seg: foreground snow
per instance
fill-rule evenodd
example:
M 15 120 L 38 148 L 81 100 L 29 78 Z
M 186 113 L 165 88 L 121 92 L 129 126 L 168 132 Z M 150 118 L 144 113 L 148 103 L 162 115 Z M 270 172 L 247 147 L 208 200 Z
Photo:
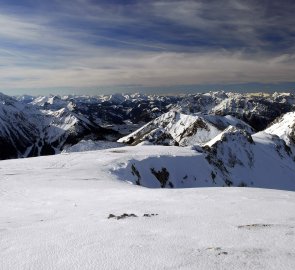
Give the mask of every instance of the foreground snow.
M 61 155 L 0 162 L 0 269 L 191 269 L 295 269 L 295 192 L 248 188 L 159 189 L 148 189 L 118 181 L 117 176 L 109 172 L 125 166 L 131 158 L 139 160 L 156 153 L 157 148 L 162 154 L 174 156 L 176 148 L 162 147 L 126 147 L 99 151 L 65 154 Z M 177 156 L 193 156 L 192 151 L 185 148 L 177 148 Z M 109 214 L 120 215 L 126 213 L 138 216 L 122 219 L 108 218 Z M 143 214 L 155 214 L 147 218 Z

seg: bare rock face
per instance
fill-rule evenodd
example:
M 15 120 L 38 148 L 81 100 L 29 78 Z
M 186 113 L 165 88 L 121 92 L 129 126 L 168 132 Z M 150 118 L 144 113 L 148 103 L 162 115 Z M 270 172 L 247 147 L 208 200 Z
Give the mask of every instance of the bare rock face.
M 167 182 L 168 184 L 171 188 L 173 188 L 173 184 L 170 182 L 169 181 L 169 173 L 166 168 L 162 168 L 161 170 L 157 171 L 153 168 L 151 168 L 151 172 L 157 179 L 160 183 L 161 184 L 161 188 L 162 188 L 166 187 Z
M 293 144 L 295 144 L 295 123 L 289 128 L 291 129 L 289 135 L 290 138 Z

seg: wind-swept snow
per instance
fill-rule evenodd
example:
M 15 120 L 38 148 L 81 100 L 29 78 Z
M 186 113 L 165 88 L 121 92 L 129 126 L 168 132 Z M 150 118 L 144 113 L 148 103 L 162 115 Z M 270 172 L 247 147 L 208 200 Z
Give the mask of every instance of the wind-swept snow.
M 0 161 L 0 269 L 10 270 L 29 269 L 200 269 L 294 269 L 295 265 L 295 192 L 248 188 L 161 189 L 148 189 L 121 181 L 110 170 L 114 171 L 127 165 L 130 160 L 144 161 L 148 158 L 173 158 L 177 152 L 177 159 L 193 159 L 201 154 L 187 148 L 152 146 L 137 146 L 87 152 L 64 154 L 53 156 L 4 161 Z M 262 135 L 261 140 L 266 140 Z

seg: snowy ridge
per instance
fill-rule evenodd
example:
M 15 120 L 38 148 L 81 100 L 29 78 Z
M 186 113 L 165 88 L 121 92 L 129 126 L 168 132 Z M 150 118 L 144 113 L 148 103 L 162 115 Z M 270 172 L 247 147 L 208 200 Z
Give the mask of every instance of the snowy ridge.
M 101 141 L 85 140 L 81 140 L 76 144 L 72 146 L 66 146 L 62 152 L 63 153 L 82 152 L 88 151 L 92 151 L 105 149 L 122 147 L 126 145 L 124 145 L 116 142 L 105 141 Z
M 293 94 L 287 93 L 283 93 L 265 94 L 261 93 L 251 94 L 234 93 L 230 92 L 226 93 L 222 91 L 220 92 L 211 92 L 185 96 L 178 104 L 176 107 L 184 113 L 187 114 L 200 112 L 208 114 L 231 115 L 244 121 L 252 126 L 255 130 L 260 131 L 266 128 L 268 124 L 274 120 L 277 117 L 294 109 L 295 99 Z
M 294 157 L 290 149 L 283 140 L 276 136 L 267 134 L 263 132 L 252 135 L 243 130 L 231 126 L 202 147 L 196 145 L 191 148 L 195 150 L 189 155 L 184 157 L 179 154 L 176 147 L 172 148 L 168 147 L 171 154 L 165 157 L 161 152 L 163 148 L 152 148 L 159 154 L 139 159 L 132 159 L 126 164 L 113 171 L 123 179 L 144 187 L 161 188 L 207 187 L 216 186 L 243 186 L 282 189 L 295 191 L 295 180 Z M 143 146 L 136 151 L 144 152 L 148 148 L 153 146 Z
M 170 111 L 147 124 L 138 130 L 134 132 L 129 135 L 118 140 L 118 142 L 123 142 L 135 145 L 146 140 L 146 141 L 157 144 L 170 145 L 185 145 L 190 142 L 201 142 L 208 139 L 208 138 L 216 136 L 219 132 L 217 128 L 210 124 L 205 122 L 202 118 L 197 116 L 187 115 L 182 114 L 175 111 Z
M 248 125 L 242 121 L 231 116 L 225 116 L 225 117 L 213 115 L 204 115 L 200 114 L 196 115 L 187 115 L 173 110 L 157 118 L 136 131 L 118 140 L 118 142 L 136 145 L 145 141 L 153 144 L 168 145 L 176 145 L 185 146 L 205 143 L 219 134 L 230 125 L 234 125 L 243 128 L 249 132 L 253 132 L 253 129 Z
M 272 125 L 265 130 L 265 132 L 279 136 L 282 139 L 287 143 L 287 145 L 294 147 L 295 143 L 295 112 L 289 112 L 276 120 Z

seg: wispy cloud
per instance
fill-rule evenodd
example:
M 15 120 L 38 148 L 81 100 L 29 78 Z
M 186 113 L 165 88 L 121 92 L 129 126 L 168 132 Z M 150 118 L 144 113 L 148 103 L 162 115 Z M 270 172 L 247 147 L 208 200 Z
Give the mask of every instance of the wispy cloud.
M 7 2 L 0 10 L 0 73 L 1 89 L 56 87 L 83 87 L 105 85 L 135 84 L 149 86 L 188 84 L 241 83 L 253 82 L 274 83 L 294 80 L 295 65 L 294 48 L 294 18 L 290 11 L 295 5 L 292 1 L 286 1 L 284 5 L 265 4 L 255 1 L 230 0 L 226 1 L 163 1 L 96 1 L 84 0 L 62 1 L 55 0 L 42 5 L 28 4 L 20 6 L 13 6 Z
M 0 67 L 1 75 L 2 87 L 48 87 L 75 86 L 79 87 L 88 86 L 107 85 L 136 84 L 150 86 L 172 85 L 183 84 L 228 83 L 238 83 L 258 81 L 265 83 L 285 81 L 291 81 L 295 70 L 294 63 L 286 63 L 286 60 L 294 59 L 294 56 L 283 56 L 272 58 L 246 58 L 238 54 L 220 53 L 199 54 L 183 53 L 154 53 L 130 52 L 124 55 L 120 54 L 113 54 L 113 57 L 109 51 L 106 56 L 94 57 L 85 57 L 74 60 L 70 58 L 62 68 L 44 68 Z M 11 76 L 23 77 L 23 80 L 10 80 Z

